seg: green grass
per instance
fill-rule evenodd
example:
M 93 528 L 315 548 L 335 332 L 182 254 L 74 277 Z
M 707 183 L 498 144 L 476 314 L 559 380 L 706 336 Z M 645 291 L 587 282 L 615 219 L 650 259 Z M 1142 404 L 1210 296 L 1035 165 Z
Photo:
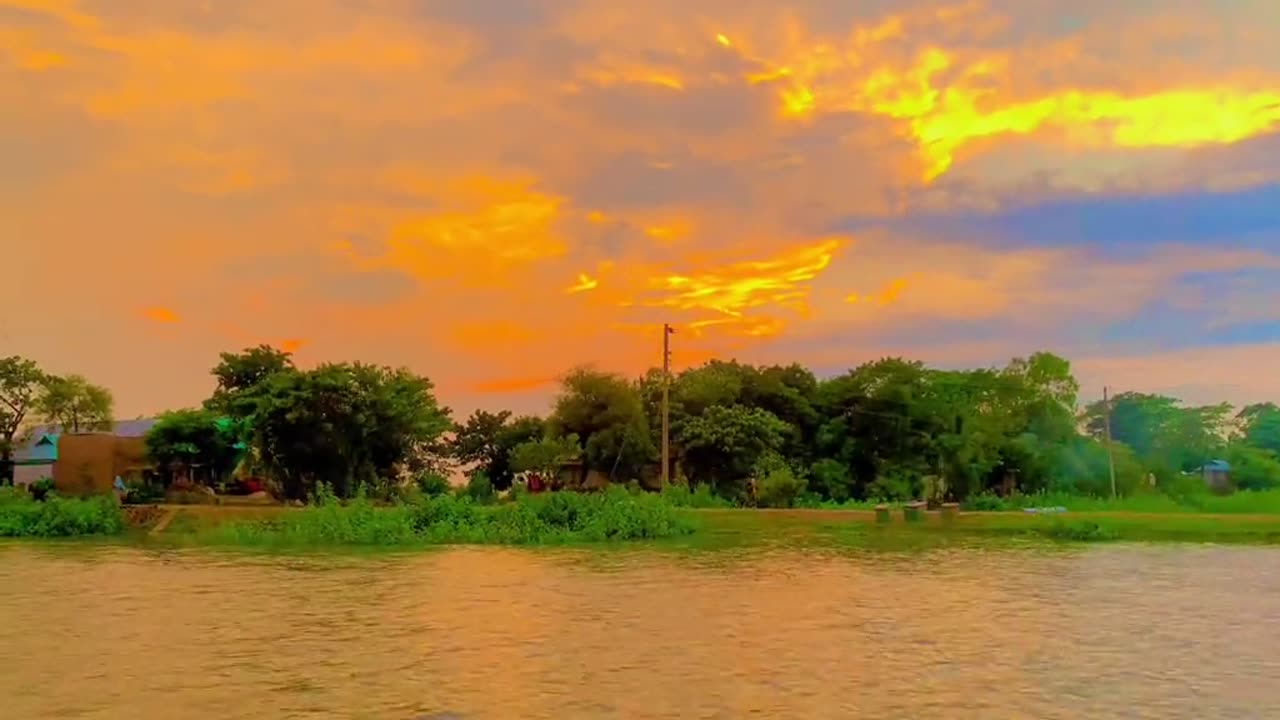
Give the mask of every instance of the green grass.
M 46 538 L 120 534 L 125 528 L 124 515 L 112 497 L 96 497 L 84 499 L 65 498 L 52 495 L 41 501 L 34 500 L 26 490 L 14 488 L 0 488 L 0 537 L 25 537 Z
M 759 547 L 846 547 L 893 550 L 1009 541 L 1066 544 L 1120 541 L 1255 544 L 1280 544 L 1280 516 L 1238 514 L 1215 516 L 1192 513 L 1154 515 L 1107 512 L 1068 513 L 1061 515 L 1039 515 L 1009 512 L 963 513 L 948 522 L 931 513 L 920 523 L 903 523 L 899 514 L 887 525 L 879 525 L 866 513 L 834 513 L 725 511 L 709 510 L 698 513 L 704 517 L 703 528 L 689 543 L 706 548 Z
M 1114 499 L 1054 493 L 1046 493 L 999 498 L 992 496 L 978 496 L 964 503 L 965 510 L 1017 510 L 1032 507 L 1063 507 L 1072 512 L 1109 512 L 1167 514 L 1280 514 L 1280 490 L 1262 491 L 1243 491 L 1228 495 L 1215 495 L 1207 493 L 1191 493 L 1174 496 L 1153 491 Z
M 342 504 L 332 501 L 281 514 L 271 519 L 235 521 L 196 532 L 197 539 L 215 544 L 292 547 L 367 546 L 397 547 L 439 544 L 553 544 L 651 540 L 693 533 L 697 520 L 659 496 L 613 489 L 599 494 L 551 493 L 524 496 L 496 505 L 481 505 L 466 497 L 445 496 L 425 498 L 389 507 L 380 507 L 361 499 Z

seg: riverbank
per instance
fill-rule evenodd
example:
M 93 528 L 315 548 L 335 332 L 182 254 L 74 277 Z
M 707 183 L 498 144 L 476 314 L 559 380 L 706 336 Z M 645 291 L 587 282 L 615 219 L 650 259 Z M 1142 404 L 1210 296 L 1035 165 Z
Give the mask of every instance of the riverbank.
M 660 496 L 616 491 L 597 494 L 558 493 L 524 497 L 512 502 L 484 505 L 449 496 L 389 507 L 360 501 L 303 507 L 276 505 L 139 505 L 112 511 L 101 501 L 57 500 L 0 509 L 0 534 L 12 537 L 54 537 L 113 536 L 129 542 L 175 545 L 297 549 L 355 547 L 405 547 L 460 544 L 546 545 L 646 542 L 668 547 L 825 546 L 912 547 L 988 540 L 1033 540 L 1068 543 L 1125 541 L 1254 544 L 1280 544 L 1280 512 L 1240 512 L 1243 503 L 1228 505 L 1237 512 L 1197 512 L 1180 503 L 1161 512 L 1103 509 L 1044 514 L 1019 511 L 963 511 L 953 517 L 927 511 L 915 522 L 906 520 L 901 509 L 893 508 L 887 521 L 865 509 L 701 509 L 677 507 Z
M 675 512 L 686 519 L 679 532 L 638 538 L 612 538 L 655 541 L 663 547 L 714 548 L 765 546 L 824 546 L 913 547 L 962 542 L 1027 539 L 1055 542 L 1172 542 L 1280 545 L 1280 515 L 1266 514 L 1153 513 L 1100 511 L 1044 515 L 1015 512 L 962 512 L 950 520 L 933 511 L 924 513 L 919 522 L 908 522 L 896 511 L 888 523 L 878 522 L 874 511 L 805 509 L 775 510 L 753 509 L 684 509 Z M 315 532 L 297 530 L 310 508 L 273 507 L 167 506 L 173 517 L 161 533 L 147 536 L 148 541 L 200 545 L 267 547 L 295 547 L 347 545 L 402 547 L 408 545 L 455 544 L 579 544 L 611 539 L 552 533 L 508 540 L 474 531 L 452 531 L 454 536 L 414 537 L 365 532 L 363 538 L 330 534 L 325 542 L 316 542 Z M 370 523 L 377 515 L 351 514 L 350 524 Z M 144 536 L 154 524 L 134 525 L 134 535 Z M 375 508 L 365 511 L 379 514 L 394 513 L 395 509 Z

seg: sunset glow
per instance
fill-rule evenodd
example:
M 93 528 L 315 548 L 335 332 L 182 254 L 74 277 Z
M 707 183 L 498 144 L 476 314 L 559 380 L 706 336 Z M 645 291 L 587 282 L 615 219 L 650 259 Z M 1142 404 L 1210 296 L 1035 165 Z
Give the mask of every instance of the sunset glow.
M 1280 397 L 1280 378 L 1251 372 L 1280 360 L 1280 18 L 1273 2 L 1084 5 L 1068 22 L 1047 4 L 948 0 L 854 3 L 826 0 L 619 4 L 544 0 L 454 3 L 367 2 L 161 3 L 138 0 L 0 0 L 0 178 L 0 236 L 6 239 L 4 351 L 29 355 L 54 371 L 80 373 L 114 389 L 119 409 L 130 416 L 193 403 L 207 393 L 218 352 L 264 342 L 296 354 L 301 364 L 352 359 L 408 366 L 434 379 L 444 402 L 463 412 L 479 406 L 541 411 L 565 369 L 587 363 L 636 376 L 659 361 L 662 323 L 676 325 L 674 360 L 681 367 L 715 356 L 810 365 L 825 374 L 889 353 L 954 366 L 987 365 L 1042 348 L 1075 359 L 1087 396 L 1107 384 L 1217 399 Z

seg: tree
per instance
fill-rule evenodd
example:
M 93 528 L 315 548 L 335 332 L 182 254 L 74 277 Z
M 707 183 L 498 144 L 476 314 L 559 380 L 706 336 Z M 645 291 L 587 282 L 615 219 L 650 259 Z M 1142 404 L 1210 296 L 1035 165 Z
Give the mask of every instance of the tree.
M 1165 474 L 1194 469 L 1222 451 L 1230 406 L 1225 404 L 1200 407 L 1183 407 L 1178 399 L 1164 396 L 1128 392 L 1116 395 L 1111 402 L 1111 434 L 1113 439 L 1129 447 L 1149 465 Z M 1089 405 L 1085 412 L 1086 431 L 1095 438 L 1102 439 L 1106 434 L 1106 407 L 1099 401 Z
M 509 460 L 510 466 L 515 473 L 532 472 L 536 473 L 546 482 L 551 482 L 565 463 L 574 459 L 579 454 L 578 438 L 573 435 L 562 437 L 548 436 L 524 442 L 512 449 Z
M 235 353 L 220 353 L 220 361 L 211 371 L 217 382 L 214 393 L 205 403 L 206 408 L 240 421 L 247 421 L 257 410 L 258 402 L 267 385 L 267 380 L 280 373 L 297 372 L 290 354 L 264 344 Z
M 1280 460 L 1274 451 L 1248 444 L 1235 443 L 1227 448 L 1223 458 L 1231 464 L 1231 480 L 1235 486 L 1244 490 L 1269 490 L 1280 487 Z
M 478 410 L 471 415 L 465 423 L 455 428 L 453 438 L 449 445 L 450 455 L 460 463 L 477 466 L 485 472 L 496 490 L 500 491 L 510 487 L 513 477 L 511 462 L 512 450 L 521 444 L 541 438 L 545 431 L 545 424 L 539 417 L 513 417 L 510 411 L 494 413 Z
M 1236 420 L 1240 428 L 1241 440 L 1254 447 L 1269 450 L 1280 455 L 1280 406 L 1269 402 L 1249 405 L 1237 413 Z
M 14 450 L 14 437 L 22 426 L 43 387 L 46 377 L 35 362 L 18 356 L 10 356 L 0 360 L 0 485 L 12 483 L 13 475 L 12 459 Z
M 697 416 L 688 418 L 682 422 L 678 430 L 678 441 L 681 452 L 680 461 L 692 483 L 702 482 L 709 483 L 715 491 L 727 495 L 741 495 L 744 490 L 744 482 L 749 479 L 758 462 L 768 453 L 778 453 L 783 446 L 790 429 L 787 424 L 765 409 L 736 406 L 713 405 Z
M 73 374 L 63 377 L 52 376 L 46 378 L 43 391 L 36 403 L 36 410 L 46 422 L 60 426 L 63 432 L 75 433 L 84 431 L 109 430 L 114 424 L 114 402 L 110 391 L 87 381 L 83 376 Z
M 206 409 L 185 409 L 162 414 L 144 437 L 148 455 L 159 466 L 167 485 L 176 471 L 191 478 L 196 468 L 204 468 L 208 482 L 217 482 L 224 479 L 234 468 L 240 453 L 235 432 L 230 422 Z
M 360 486 L 375 487 L 394 480 L 419 456 L 430 451 L 436 441 L 451 425 L 447 409 L 438 406 L 430 380 L 403 369 L 359 364 L 325 364 L 309 371 L 281 371 L 264 376 L 261 387 L 254 388 L 256 410 L 252 426 L 253 440 L 272 475 L 280 481 L 286 498 L 308 498 L 320 483 L 327 483 L 339 497 L 351 497 Z
M 561 436 L 576 435 L 580 440 L 585 468 L 602 472 L 610 477 L 627 479 L 639 477 L 646 466 L 655 459 L 656 453 L 640 395 L 636 387 L 620 376 L 581 368 L 569 373 L 565 378 L 548 423 L 553 434 Z

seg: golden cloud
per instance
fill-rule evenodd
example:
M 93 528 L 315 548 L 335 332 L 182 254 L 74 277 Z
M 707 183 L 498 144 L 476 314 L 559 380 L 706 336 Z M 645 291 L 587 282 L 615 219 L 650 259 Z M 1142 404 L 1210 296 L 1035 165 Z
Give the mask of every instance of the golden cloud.
M 770 341 L 830 331 L 846 337 L 931 321 L 986 320 L 1008 326 L 1053 312 L 1115 319 L 1161 296 L 1187 267 L 1235 268 L 1204 254 L 1125 263 L 1084 253 L 1023 249 L 993 252 L 976 239 L 860 238 L 828 237 L 844 220 L 971 204 L 998 207 L 1025 186 L 1041 188 L 1032 160 L 1066 174 L 1089 163 L 1102 188 L 1119 172 L 1139 191 L 1157 179 L 1161 188 L 1265 182 L 1270 169 L 1245 174 L 1229 160 L 1208 169 L 1157 164 L 1150 149 L 1240 144 L 1275 130 L 1280 120 L 1280 78 L 1265 61 L 1275 40 L 1267 9 L 1233 9 L 1230 22 L 1251 26 L 1228 45 L 1222 34 L 1191 33 L 1211 57 L 1200 70 L 1143 38 L 1185 38 L 1201 15 L 1192 8 L 1168 30 L 1160 7 L 1113 8 L 1125 16 L 1052 39 L 1018 35 L 1040 4 L 907 2 L 894 12 L 874 16 L 846 2 L 709 2 L 694 8 L 674 0 L 626 7 L 599 1 L 541 4 L 539 19 L 513 27 L 475 12 L 436 17 L 401 2 L 206 3 L 198 28 L 180 4 L 78 3 L 73 0 L 0 0 L 0 8 L 18 8 L 0 29 L 0 107 L 0 132 L 33 143 L 0 168 L 0 213 L 36 246 L 65 248 L 64 269 L 78 279 L 48 311 L 66 317 L 107 295 L 132 308 L 148 302 L 119 287 L 168 282 L 183 288 L 183 316 L 158 305 L 128 314 L 137 327 L 236 324 L 235 342 L 267 338 L 286 346 L 351 347 L 452 378 L 476 391 L 503 392 L 540 387 L 562 367 L 592 360 L 631 371 L 654 361 L 654 327 L 679 325 L 683 360 L 768 347 Z M 380 294 L 353 287 L 407 274 L 418 287 Z M 128 257 L 129 282 L 99 279 L 103 261 Z M 34 286 L 56 282 L 48 265 L 23 256 Z M 37 338 L 41 328 L 17 325 L 13 334 Z M 992 169 L 1007 154 L 1030 159 Z

